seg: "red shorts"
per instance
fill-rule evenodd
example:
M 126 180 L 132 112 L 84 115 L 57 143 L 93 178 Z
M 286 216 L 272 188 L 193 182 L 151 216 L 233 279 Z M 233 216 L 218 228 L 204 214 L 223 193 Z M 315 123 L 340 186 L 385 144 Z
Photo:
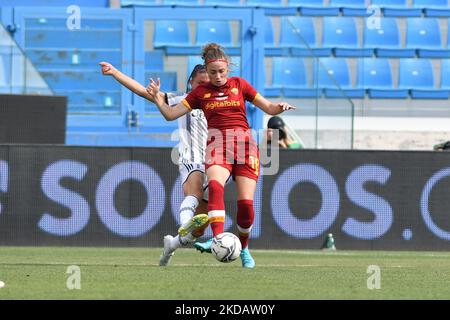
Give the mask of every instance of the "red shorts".
M 225 168 L 229 171 L 233 178 L 237 176 L 243 176 L 258 181 L 260 169 L 260 159 L 258 146 L 254 140 L 251 140 L 244 143 L 234 143 L 234 147 L 223 144 L 219 145 L 208 144 L 205 159 L 205 170 L 214 165 L 218 165 Z

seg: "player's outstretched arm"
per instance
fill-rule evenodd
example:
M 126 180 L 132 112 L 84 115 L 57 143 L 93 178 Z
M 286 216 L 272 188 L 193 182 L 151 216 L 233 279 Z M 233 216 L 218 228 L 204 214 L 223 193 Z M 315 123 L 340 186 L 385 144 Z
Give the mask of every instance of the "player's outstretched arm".
M 117 81 L 131 91 L 136 94 L 154 103 L 155 103 L 153 99 L 147 92 L 145 87 L 130 77 L 124 74 L 113 66 L 113 65 L 107 62 L 100 62 L 99 64 L 102 68 L 102 75 L 109 75 L 113 77 Z M 164 93 L 160 92 L 160 96 L 164 97 Z
M 273 103 L 262 96 L 260 95 L 259 94 L 253 102 L 253 104 L 260 108 L 262 110 L 266 113 L 270 115 L 276 115 L 288 110 L 292 110 L 296 109 L 296 107 L 291 105 L 286 102 Z
M 150 79 L 150 83 L 146 90 L 148 95 L 153 99 L 155 104 L 158 108 L 166 120 L 171 121 L 176 119 L 189 112 L 189 110 L 184 104 L 180 103 L 174 106 L 169 107 L 165 100 L 164 95 L 161 95 L 160 88 L 160 78 L 156 82 L 152 79 Z

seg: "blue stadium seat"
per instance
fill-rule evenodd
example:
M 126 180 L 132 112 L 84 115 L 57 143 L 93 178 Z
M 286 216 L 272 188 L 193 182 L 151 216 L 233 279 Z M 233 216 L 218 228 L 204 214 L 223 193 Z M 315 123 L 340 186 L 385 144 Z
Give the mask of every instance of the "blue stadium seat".
M 196 45 L 202 46 L 208 43 L 213 42 L 219 43 L 226 48 L 227 54 L 232 55 L 237 53 L 229 51 L 233 48 L 233 44 L 230 25 L 228 21 L 212 20 L 200 20 L 197 22 L 196 35 Z M 235 50 L 238 48 L 233 49 Z
M 121 0 L 121 5 L 122 7 L 133 6 L 148 6 L 155 5 L 157 4 L 157 0 Z
M 283 0 L 246 0 L 245 3 L 246 6 L 259 7 L 264 8 L 264 13 L 267 15 L 274 15 L 278 16 L 283 15 L 293 15 L 297 14 L 297 9 L 288 6 L 284 6 L 283 4 Z
M 280 96 L 282 91 L 285 97 L 300 98 L 316 98 L 318 94 L 317 89 L 312 88 L 308 83 L 307 71 L 305 67 L 304 60 L 300 58 L 284 57 L 274 57 L 272 61 L 272 85 L 265 88 L 265 96 L 271 97 Z
M 228 6 L 239 6 L 241 5 L 241 1 L 239 0 L 204 0 L 204 5 L 209 5 Z
M 326 7 L 324 0 L 288 0 L 288 5 L 293 6 L 297 6 L 316 7 Z
M 55 10 L 49 9 L 49 15 L 29 14 L 23 18 L 23 44 L 24 50 L 30 60 L 35 66 L 52 91 L 69 96 L 68 108 L 70 113 L 81 111 L 85 113 L 94 112 L 103 112 L 119 114 L 122 106 L 122 87 L 109 77 L 102 76 L 97 65 L 101 61 L 108 61 L 121 70 L 125 59 L 128 55 L 121 51 L 124 44 L 124 37 L 123 30 L 127 26 L 121 14 L 117 16 L 107 15 L 97 18 L 89 14 L 82 19 L 81 29 L 73 32 L 67 32 L 67 18 L 64 13 L 58 14 Z
M 366 90 L 370 99 L 393 99 L 397 98 L 403 99 L 408 98 L 408 90 L 398 90 L 394 88 L 394 85 L 391 66 L 388 59 L 378 58 L 379 59 L 369 58 L 364 59 L 359 59 L 358 64 L 358 77 L 357 86 Z
M 340 12 L 338 7 L 333 7 L 324 5 L 324 0 L 288 0 L 288 6 L 292 6 L 299 7 L 299 12 L 304 16 L 338 16 Z
M 35 17 L 25 18 L 26 28 L 38 29 L 48 30 L 59 29 L 67 29 L 67 19 L 59 17 L 47 17 L 44 15 L 39 17 Z M 104 19 L 94 18 L 84 18 L 80 26 L 80 30 L 87 31 L 95 31 L 95 29 L 106 30 L 104 29 L 116 30 L 122 28 L 122 22 L 120 19 L 108 18 Z
M 68 98 L 68 103 L 70 106 L 71 112 L 79 112 L 83 111 L 96 112 L 119 110 L 121 102 L 121 94 L 120 90 L 113 91 L 91 90 L 71 90 L 59 89 L 54 91 L 56 95 L 67 96 Z
M 367 10 L 367 1 L 365 0 L 330 0 L 329 5 L 333 7 L 338 7 L 341 11 L 344 16 L 366 16 L 368 15 Z
M 145 74 L 145 78 L 147 82 L 148 82 L 150 78 L 155 79 L 160 78 L 161 84 L 161 90 L 165 92 L 176 92 L 177 90 L 177 73 L 175 72 L 150 72 L 146 71 Z
M 450 58 L 450 50 L 444 49 L 441 39 L 441 31 L 439 23 L 436 18 L 407 18 L 406 48 L 417 49 L 419 58 Z
M 329 6 L 344 7 L 362 8 L 366 8 L 367 6 L 367 0 L 329 0 Z
M 145 70 L 158 71 L 163 71 L 164 67 L 164 52 L 161 50 L 154 50 L 152 51 L 146 51 L 145 54 Z
M 102 61 L 106 61 L 116 66 L 122 65 L 122 55 L 120 51 L 116 50 L 104 50 L 100 49 L 96 50 L 70 49 L 63 50 L 47 48 L 45 49 L 26 49 L 26 53 L 31 62 L 37 67 L 40 68 L 66 69 L 75 67 L 77 68 L 81 67 L 86 68 L 94 68 Z
M 408 0 L 372 0 L 371 4 L 374 5 L 382 7 L 383 7 L 404 8 L 408 6 Z
M 68 32 L 63 29 L 49 30 L 51 29 L 30 29 L 32 28 L 26 30 L 25 35 L 25 41 L 27 48 L 71 48 L 84 49 L 97 47 L 100 42 L 102 45 L 102 49 L 114 49 L 122 47 L 122 32 L 115 30 L 103 30 L 100 32 L 96 30 L 91 30 L 94 32 L 83 31 L 80 37 L 81 32 Z
M 351 17 L 341 18 L 343 17 L 323 17 L 323 35 L 322 47 L 327 48 L 332 48 L 336 57 L 369 57 L 373 55 L 373 50 L 371 49 L 361 48 L 359 45 L 358 36 L 355 19 Z
M 400 34 L 396 18 L 385 18 L 381 17 L 379 21 L 380 25 L 371 25 L 365 20 L 363 40 L 364 46 L 366 48 L 373 48 L 377 57 L 408 58 L 415 57 L 415 49 L 406 49 L 401 47 Z
M 245 3 L 246 5 L 253 6 L 282 6 L 282 0 L 246 0 Z
M 365 98 L 365 90 L 361 88 L 353 88 L 351 83 L 350 72 L 346 59 L 338 58 L 319 58 L 319 65 L 315 64 L 314 69 L 319 68 L 317 82 L 319 88 L 324 90 L 325 96 L 329 98 Z M 314 71 L 315 76 L 318 71 Z
M 97 68 L 93 69 L 63 69 L 59 70 L 47 69 L 38 69 L 42 76 L 51 88 L 55 90 L 63 89 L 80 90 L 89 88 L 89 90 L 104 90 L 106 87 L 109 90 L 118 90 L 122 87 L 119 83 L 110 77 L 106 77 L 102 75 Z
M 433 67 L 431 61 L 427 59 L 400 59 L 399 70 L 399 83 L 398 88 L 410 90 L 410 96 L 414 99 L 448 99 L 449 95 L 448 90 L 441 90 L 436 88 L 435 84 Z
M 288 55 L 289 53 L 288 51 L 283 53 L 283 52 L 282 48 L 276 46 L 275 44 L 273 27 L 272 20 L 269 16 L 265 16 L 265 45 L 264 43 L 265 51 L 265 56 L 275 56 Z
M 408 0 L 372 0 L 372 5 L 382 7 L 383 14 L 387 17 L 420 17 L 422 14 L 422 9 L 420 8 L 408 7 Z
M 188 22 L 185 20 L 156 20 L 155 23 L 154 39 L 153 42 L 155 48 L 161 49 L 165 49 L 167 54 L 183 54 L 181 55 L 190 54 L 198 54 L 198 48 L 191 45 Z
M 52 8 L 53 7 L 64 7 L 68 6 L 73 3 L 81 7 L 98 8 L 109 8 L 109 0 L 77 0 L 75 3 L 70 1 L 64 0 L 5 0 L 0 1 L 1 6 L 12 6 L 12 4 L 17 7 L 29 7 L 33 6 L 37 7 L 40 6 L 44 7 L 44 6 Z
M 198 55 L 194 55 L 196 56 L 190 56 L 188 57 L 187 70 L 187 74 L 186 78 L 189 77 L 189 76 L 194 68 L 197 64 L 203 64 L 204 62 L 202 58 Z
M 450 59 L 442 59 L 441 62 L 440 73 L 441 79 L 441 83 L 440 88 L 443 90 L 450 90 Z
M 448 0 L 413 0 L 413 6 L 415 7 L 422 8 L 425 14 L 425 16 L 430 17 L 450 17 L 450 8 L 448 4 Z
M 413 0 L 413 5 L 414 7 L 423 8 L 448 8 L 448 0 Z
M 55 93 L 67 96 L 69 108 L 71 113 L 82 112 L 120 112 L 121 96 L 121 85 L 109 77 L 102 76 L 97 69 L 63 69 L 59 70 L 55 69 L 39 69 L 40 73 L 49 86 Z M 108 88 L 107 92 L 104 88 Z
M 224 47 L 227 54 L 230 55 L 240 55 L 240 47 L 235 46 L 233 45 L 231 27 L 229 21 L 211 20 L 201 20 L 197 22 L 196 35 L 196 44 L 200 48 L 197 49 L 197 53 L 202 51 L 200 47 L 204 45 L 210 42 L 214 42 L 218 43 Z
M 317 44 L 314 22 L 312 17 L 281 17 L 280 38 L 280 47 L 284 48 L 285 51 L 290 48 L 292 56 L 329 56 L 333 53 L 331 48 L 318 48 L 318 42 Z

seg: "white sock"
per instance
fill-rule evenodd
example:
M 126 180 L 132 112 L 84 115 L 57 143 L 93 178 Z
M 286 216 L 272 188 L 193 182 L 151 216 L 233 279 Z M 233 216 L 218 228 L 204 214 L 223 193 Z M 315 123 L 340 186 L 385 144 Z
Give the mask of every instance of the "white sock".
M 178 235 L 172 239 L 171 242 L 171 247 L 175 249 L 176 249 L 182 246 L 182 245 L 179 240 L 180 238 L 180 236 Z
M 187 196 L 186 196 L 182 203 L 181 203 L 179 211 L 180 219 L 180 223 L 181 225 L 185 223 L 191 219 L 194 216 L 196 208 L 198 207 L 199 203 L 198 199 L 195 196 L 189 195 Z
M 181 237 L 181 242 L 184 244 L 182 245 L 187 245 L 187 244 L 195 242 L 196 239 L 198 239 L 191 234 L 193 233 L 188 233 L 190 234 L 185 235 L 187 236 Z
M 183 237 L 180 237 L 180 235 L 178 235 L 172 239 L 171 246 L 172 248 L 176 249 L 186 245 L 190 243 L 192 243 L 197 239 L 190 233 Z

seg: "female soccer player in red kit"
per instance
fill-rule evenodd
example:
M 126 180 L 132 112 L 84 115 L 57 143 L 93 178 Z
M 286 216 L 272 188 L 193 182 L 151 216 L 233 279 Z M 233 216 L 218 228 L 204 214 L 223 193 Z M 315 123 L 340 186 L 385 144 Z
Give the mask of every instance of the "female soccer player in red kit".
M 276 115 L 284 111 L 296 108 L 286 103 L 272 103 L 259 94 L 245 79 L 238 77 L 228 78 L 229 64 L 230 60 L 219 45 L 212 43 L 207 45 L 203 48 L 202 57 L 211 83 L 199 86 L 194 90 L 179 104 L 174 107 L 169 107 L 159 95 L 160 82 L 152 80 L 146 91 L 153 97 L 158 107 L 166 120 L 173 120 L 194 109 L 202 109 L 208 122 L 208 143 L 205 161 L 205 166 L 207 171 L 209 194 L 208 212 L 209 220 L 214 236 L 224 232 L 225 207 L 224 200 L 224 185 L 230 174 L 235 178 L 237 192 L 237 221 L 239 236 L 242 246 L 241 258 L 243 267 L 248 268 L 254 268 L 255 263 L 248 249 L 248 240 L 254 219 L 253 199 L 259 174 L 259 151 L 256 143 L 252 138 L 246 116 L 245 101 L 249 101 L 270 115 Z

